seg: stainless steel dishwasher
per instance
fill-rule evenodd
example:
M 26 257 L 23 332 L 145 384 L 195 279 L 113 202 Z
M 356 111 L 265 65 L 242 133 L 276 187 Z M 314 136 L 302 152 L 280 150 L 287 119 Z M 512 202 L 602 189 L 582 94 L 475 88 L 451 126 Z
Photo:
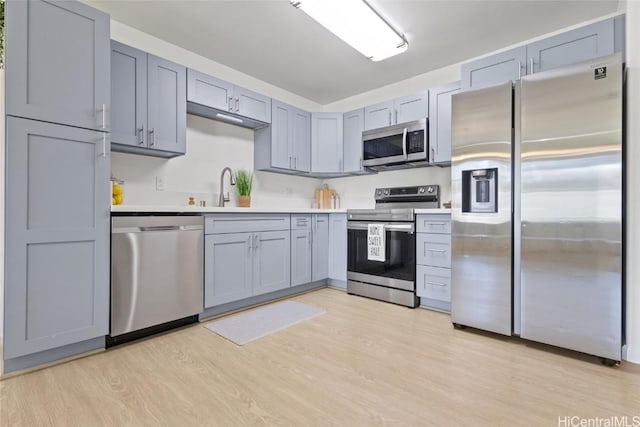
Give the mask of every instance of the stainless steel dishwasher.
M 112 220 L 111 259 L 111 314 L 110 335 L 106 341 L 109 346 L 191 322 L 197 321 L 197 314 L 203 311 L 203 276 L 204 220 L 202 216 L 114 216 Z

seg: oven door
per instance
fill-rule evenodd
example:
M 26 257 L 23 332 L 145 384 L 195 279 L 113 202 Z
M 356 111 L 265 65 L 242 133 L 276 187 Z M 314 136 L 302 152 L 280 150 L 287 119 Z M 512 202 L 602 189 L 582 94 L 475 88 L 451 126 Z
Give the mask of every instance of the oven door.
M 411 291 L 415 289 L 416 264 L 415 259 L 416 246 L 415 239 L 415 224 L 406 222 L 402 223 L 383 223 L 385 227 L 385 262 L 368 260 L 368 222 L 348 221 L 348 256 L 347 279 L 351 280 Z

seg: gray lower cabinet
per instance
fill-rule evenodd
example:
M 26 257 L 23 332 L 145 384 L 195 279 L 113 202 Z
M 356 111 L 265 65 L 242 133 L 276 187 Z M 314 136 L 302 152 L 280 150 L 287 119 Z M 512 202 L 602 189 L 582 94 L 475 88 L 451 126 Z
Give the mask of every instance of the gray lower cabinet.
M 113 112 L 111 123 L 113 131 L 112 135 L 113 151 L 126 152 L 161 157 L 173 157 L 186 153 L 186 67 L 155 56 L 112 40 L 111 57 L 111 93 Z
M 329 223 L 328 214 L 313 214 L 312 217 L 312 274 L 312 281 L 324 280 L 328 278 L 329 274 Z
M 329 214 L 329 246 L 328 250 L 329 258 L 328 262 L 329 272 L 329 278 L 333 286 L 346 287 L 347 255 L 347 216 L 344 212 L 339 214 Z
M 338 173 L 343 171 L 343 113 L 312 113 L 311 132 L 311 146 L 312 150 L 311 161 L 311 173 Z
M 461 82 L 457 81 L 449 84 L 430 89 L 429 94 L 429 108 L 430 112 L 429 123 L 429 163 L 436 165 L 449 165 L 451 161 L 451 102 L 453 94 L 460 92 L 461 88 Z
M 110 19 L 108 15 L 79 2 L 35 0 L 5 1 L 6 47 L 6 115 L 21 117 L 95 130 L 108 130 L 110 107 L 110 66 L 109 45 Z
M 109 251 L 110 231 L 109 146 L 107 133 L 8 116 L 6 132 L 6 222 L 4 340 L 4 359 L 11 359 L 103 336 L 108 333 L 109 307 Z M 33 2 L 38 8 L 43 5 Z
M 271 122 L 271 102 L 270 98 L 192 69 L 187 69 L 187 99 L 189 112 L 206 117 L 231 123 L 246 127 L 255 128 L 261 127 Z
M 254 169 L 259 170 L 267 170 L 286 173 L 308 173 L 311 169 L 311 114 L 302 110 L 274 99 L 271 104 L 272 111 L 271 118 L 271 125 L 254 131 Z
M 289 215 L 271 214 L 218 214 L 205 216 L 205 308 L 207 308 L 290 287 L 291 283 L 291 250 L 290 219 Z
M 422 306 L 443 311 L 450 311 L 451 245 L 451 223 L 450 214 L 420 214 L 416 218 L 416 294 L 421 298 L 420 302 Z
M 312 278 L 312 244 L 311 215 L 297 215 L 291 215 L 291 286 L 295 286 L 311 282 Z

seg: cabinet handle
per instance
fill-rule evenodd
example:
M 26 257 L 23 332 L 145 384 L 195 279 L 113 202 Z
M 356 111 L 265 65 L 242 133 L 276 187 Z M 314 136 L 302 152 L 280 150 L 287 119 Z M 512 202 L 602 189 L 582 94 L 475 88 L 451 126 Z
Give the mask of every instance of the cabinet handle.
M 106 112 L 107 107 L 106 104 L 102 104 L 102 129 L 107 130 L 107 110 Z
M 230 96 L 228 99 L 228 109 L 229 111 L 233 111 L 233 99 L 234 101 L 233 97 Z
M 308 232 L 309 238 L 309 246 L 312 246 L 313 236 L 312 232 L 310 231 Z
M 293 157 L 289 156 L 289 169 L 292 169 L 292 158 Z
M 534 60 L 532 56 L 530 59 L 530 74 L 533 74 L 534 72 Z
M 260 240 L 259 241 L 259 236 L 258 234 L 254 234 L 253 236 L 254 244 L 254 250 L 258 251 Z
M 360 170 L 363 170 L 364 166 L 363 168 L 363 159 L 364 158 L 360 157 Z
M 444 283 L 436 282 L 431 282 L 429 281 L 425 283 L 434 286 L 445 287 L 448 286 Z
M 251 245 L 252 238 L 251 234 L 249 237 L 248 235 L 247 242 L 247 246 L 248 252 L 250 252 L 252 248 L 252 243 Z
M 391 110 L 389 110 L 388 119 L 388 124 L 391 125 L 392 123 L 392 115 Z
M 339 159 L 338 162 L 338 172 L 342 172 L 343 170 L 342 159 Z
M 297 170 L 297 158 L 295 155 L 293 159 L 294 161 L 294 169 Z
M 398 121 L 398 111 L 396 108 L 395 113 L 395 122 L 397 125 Z
M 521 61 L 518 61 L 518 80 L 522 79 L 521 78 L 522 65 Z
M 239 110 L 239 99 L 237 96 L 235 99 L 235 111 L 238 112 Z
M 145 130 L 144 124 L 142 127 L 138 129 L 138 139 L 139 137 L 138 143 L 139 145 L 143 145 L 144 144 Z
M 444 253 L 448 251 L 444 250 L 441 250 L 427 249 L 428 252 L 437 253 Z
M 106 157 L 106 145 L 107 133 L 103 133 L 102 148 L 102 152 L 101 156 L 104 157 Z
M 445 223 L 427 223 L 427 225 L 428 227 L 437 226 L 443 227 L 447 224 Z
M 434 163 L 435 159 L 435 150 L 432 146 L 431 151 L 431 156 L 430 163 Z
M 156 135 L 155 128 L 151 128 L 153 129 L 149 130 L 149 134 L 151 138 L 149 145 L 153 147 L 156 143 Z

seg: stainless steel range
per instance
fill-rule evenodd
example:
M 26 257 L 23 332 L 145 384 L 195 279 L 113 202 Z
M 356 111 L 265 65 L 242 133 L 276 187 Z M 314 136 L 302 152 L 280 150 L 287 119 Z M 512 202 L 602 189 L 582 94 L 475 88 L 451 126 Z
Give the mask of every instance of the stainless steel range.
M 415 208 L 440 208 L 440 193 L 438 184 L 407 187 L 379 188 L 375 190 L 375 209 L 359 210 L 348 210 L 348 251 L 347 290 L 349 294 L 359 295 L 415 308 L 419 304 L 415 292 L 416 264 L 415 259 L 416 248 L 415 233 Z

